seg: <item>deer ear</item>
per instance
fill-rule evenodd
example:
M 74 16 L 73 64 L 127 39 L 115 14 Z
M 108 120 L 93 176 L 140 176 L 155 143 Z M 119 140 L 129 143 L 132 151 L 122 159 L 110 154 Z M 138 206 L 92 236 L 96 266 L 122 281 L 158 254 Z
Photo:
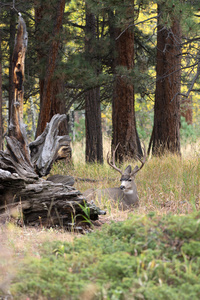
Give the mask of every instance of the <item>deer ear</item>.
M 125 170 L 124 173 L 124 175 L 129 175 L 131 172 L 131 167 L 132 166 L 128 165 Z
M 135 173 L 140 169 L 138 168 L 140 167 L 136 166 L 133 171 L 132 173 L 134 174 Z

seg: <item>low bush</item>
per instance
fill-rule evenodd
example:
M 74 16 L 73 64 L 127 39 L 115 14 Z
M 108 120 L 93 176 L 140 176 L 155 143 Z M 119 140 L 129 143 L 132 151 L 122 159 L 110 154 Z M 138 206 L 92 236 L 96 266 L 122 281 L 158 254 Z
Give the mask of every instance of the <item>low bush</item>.
M 46 243 L 42 245 L 39 258 L 28 258 L 25 264 L 21 266 L 19 272 L 11 286 L 11 292 L 14 299 L 79 299 L 83 300 L 100 299 L 173 299 L 200 299 L 200 212 L 182 216 L 169 214 L 164 216 L 158 216 L 153 212 L 146 215 L 132 215 L 125 221 L 104 225 L 101 229 L 80 238 L 75 238 L 72 243 L 58 242 Z

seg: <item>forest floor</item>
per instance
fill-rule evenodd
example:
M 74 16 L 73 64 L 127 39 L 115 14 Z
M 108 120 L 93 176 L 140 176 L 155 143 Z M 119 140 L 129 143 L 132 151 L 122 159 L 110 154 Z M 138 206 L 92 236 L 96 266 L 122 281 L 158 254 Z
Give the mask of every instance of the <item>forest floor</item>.
M 200 143 L 194 145 L 185 147 L 181 158 L 169 154 L 162 158 L 152 158 L 147 161 L 143 169 L 137 175 L 136 182 L 140 199 L 140 206 L 134 210 L 128 211 L 123 211 L 119 210 L 118 206 L 112 206 L 109 201 L 104 202 L 100 209 L 106 210 L 106 216 L 100 216 L 98 221 L 94 222 L 94 230 L 99 230 L 104 223 L 109 224 L 129 219 L 131 215 L 140 216 L 155 214 L 158 216 L 175 215 L 187 215 L 198 211 L 200 203 Z M 0 300 L 2 292 L 4 294 L 8 293 L 10 284 L 14 277 L 18 269 L 19 264 L 23 262 L 26 257 L 31 257 L 40 258 L 41 247 L 46 243 L 58 242 L 73 242 L 75 237 L 82 237 L 83 235 L 74 231 L 68 232 L 63 228 L 43 228 L 42 226 L 38 228 L 33 228 L 25 226 L 16 226 L 13 221 L 2 226 L 0 232 Z M 102 165 L 86 165 L 84 162 L 83 152 L 80 144 L 76 144 L 73 149 L 74 153 L 72 165 L 61 162 L 55 164 L 50 175 L 57 174 L 70 175 L 75 177 L 76 181 L 74 187 L 82 192 L 89 188 L 101 188 L 119 186 L 120 182 L 118 173 L 106 164 Z M 134 167 L 136 163 L 128 159 L 123 168 L 130 164 Z M 95 179 L 95 182 L 81 181 L 79 178 Z

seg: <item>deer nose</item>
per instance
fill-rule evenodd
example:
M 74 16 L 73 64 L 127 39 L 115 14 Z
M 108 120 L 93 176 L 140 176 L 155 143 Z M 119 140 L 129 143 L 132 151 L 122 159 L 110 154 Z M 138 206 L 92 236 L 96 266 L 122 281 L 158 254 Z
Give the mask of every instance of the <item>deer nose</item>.
M 125 189 L 125 187 L 126 186 L 122 185 L 120 187 L 121 190 Z

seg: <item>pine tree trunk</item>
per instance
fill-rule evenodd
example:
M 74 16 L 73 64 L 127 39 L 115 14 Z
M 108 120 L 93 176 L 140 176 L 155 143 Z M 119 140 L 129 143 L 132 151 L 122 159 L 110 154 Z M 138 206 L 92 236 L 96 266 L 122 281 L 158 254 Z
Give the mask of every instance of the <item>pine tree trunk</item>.
M 56 114 L 66 114 L 66 108 L 64 94 L 64 81 L 62 77 L 57 77 L 52 80 L 52 91 L 51 104 L 50 119 Z M 59 135 L 62 136 L 67 135 L 68 133 L 68 129 L 67 118 L 60 124 L 59 129 Z
M 113 94 L 112 111 L 113 132 L 112 143 L 113 149 L 118 143 L 122 146 L 118 148 L 117 153 L 117 158 L 121 163 L 126 156 L 134 157 L 138 152 L 138 147 L 137 140 L 138 138 L 136 128 L 135 110 L 134 106 L 135 102 L 134 95 L 134 88 L 129 76 L 125 76 L 115 73 L 115 81 Z M 133 70 L 134 66 L 134 33 L 133 28 L 129 28 L 131 29 L 127 29 L 122 33 L 121 29 L 116 29 L 116 45 L 117 57 L 115 67 L 123 67 L 126 72 Z
M 103 163 L 102 138 L 101 121 L 101 117 L 99 88 L 94 88 L 86 93 L 85 100 L 85 113 L 86 135 L 86 162 L 94 162 Z
M 46 124 L 50 121 L 52 113 L 52 99 L 56 93 L 54 89 L 53 78 L 56 67 L 56 61 L 58 57 L 60 41 L 58 37 L 60 33 L 62 25 L 65 5 L 65 0 L 58 0 L 53 4 L 58 8 L 55 10 L 53 9 L 53 5 L 47 4 L 51 6 L 47 8 L 51 10 L 53 20 L 51 20 L 52 24 L 55 24 L 53 28 L 53 32 L 48 32 L 49 28 L 48 29 L 49 24 L 45 24 L 45 14 L 50 12 L 48 10 L 46 13 L 46 3 L 43 1 L 40 6 L 36 7 L 35 11 L 36 19 L 36 27 L 37 39 L 39 43 L 37 50 L 38 54 L 38 59 L 42 65 L 41 67 L 40 80 L 40 112 L 39 116 L 37 129 L 36 136 L 38 136 L 45 130 Z M 49 34 L 53 38 L 49 46 L 48 42 L 45 48 L 44 42 L 49 40 Z M 57 112 L 61 114 L 65 112 L 57 111 Z M 43 26 L 42 28 L 41 23 Z
M 157 64 L 156 69 L 157 75 L 155 99 L 154 118 L 154 124 L 152 138 L 153 145 L 152 150 L 152 155 L 162 155 L 167 151 L 174 153 L 180 154 L 180 95 L 181 67 L 180 30 L 180 25 L 178 20 L 174 20 L 170 30 L 160 24 L 158 25 L 157 42 Z M 158 11 L 159 12 L 163 9 L 159 6 Z
M 95 87 L 86 92 L 85 97 L 85 116 L 86 138 L 86 162 L 96 162 L 103 163 L 103 156 L 102 135 L 101 118 L 100 95 L 100 87 Z M 95 18 L 93 14 L 88 12 L 86 7 L 86 37 L 85 41 L 86 57 L 88 64 L 93 66 L 93 70 L 96 76 L 98 76 L 99 71 L 95 65 L 95 58 L 94 47 L 93 43 L 96 39 Z

